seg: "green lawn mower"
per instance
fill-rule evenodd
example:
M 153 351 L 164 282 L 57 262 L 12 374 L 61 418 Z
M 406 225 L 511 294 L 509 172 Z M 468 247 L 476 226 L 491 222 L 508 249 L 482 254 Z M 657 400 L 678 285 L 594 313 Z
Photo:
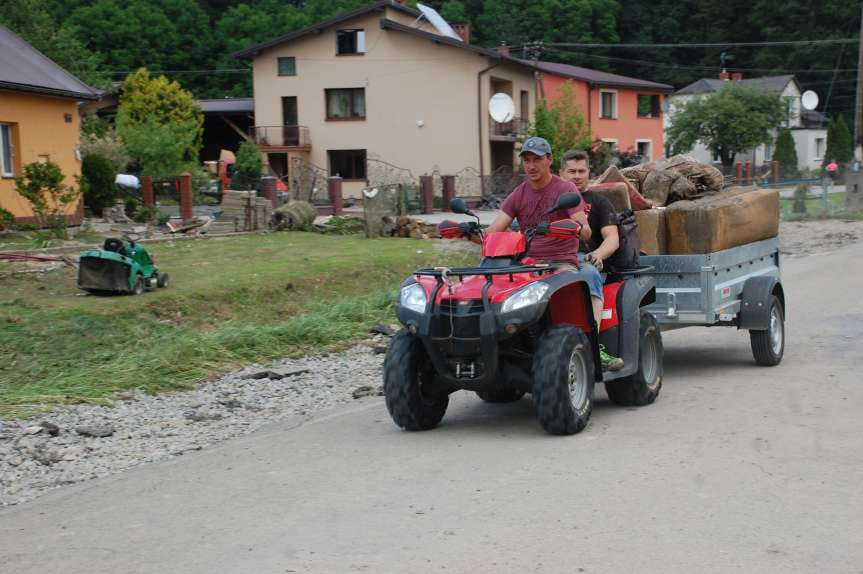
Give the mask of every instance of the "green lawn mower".
M 143 246 L 136 243 L 138 236 L 124 235 L 123 239 L 109 238 L 105 240 L 102 249 L 95 249 L 84 251 L 80 257 L 78 277 L 78 287 L 92 294 L 115 294 L 119 293 L 141 295 L 144 291 L 168 286 L 168 274 L 159 271 L 150 255 Z

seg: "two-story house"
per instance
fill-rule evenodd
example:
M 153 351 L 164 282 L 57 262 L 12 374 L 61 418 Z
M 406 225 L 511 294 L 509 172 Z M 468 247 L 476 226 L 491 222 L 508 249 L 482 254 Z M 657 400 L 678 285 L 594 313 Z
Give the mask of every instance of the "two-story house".
M 576 102 L 585 118 L 594 138 L 610 143 L 620 150 L 633 150 L 646 161 L 664 156 L 664 137 L 663 120 L 664 97 L 673 91 L 673 86 L 560 63 L 540 61 L 536 64 L 541 71 L 541 82 L 538 87 L 540 97 L 551 103 L 559 99 L 561 86 L 568 81 L 573 86 Z
M 50 161 L 59 165 L 65 177 L 64 184 L 77 187 L 76 178 L 80 174 L 78 101 L 98 99 L 97 93 L 9 30 L 0 24 L 0 207 L 12 213 L 20 223 L 34 223 L 33 213 L 28 202 L 15 191 L 15 177 L 20 176 L 24 165 L 39 161 Z M 83 216 L 82 199 L 77 204 L 69 206 L 66 219 L 72 224 L 79 224 Z
M 675 115 L 689 102 L 696 98 L 705 96 L 718 92 L 726 82 L 733 81 L 759 90 L 781 94 L 786 103 L 786 117 L 781 126 L 790 128 L 794 140 L 800 169 L 819 169 L 826 149 L 826 118 L 820 113 L 803 109 L 801 105 L 801 88 L 793 75 L 770 76 L 744 79 L 739 72 L 729 73 L 723 71 L 718 79 L 712 78 L 703 78 L 684 87 L 669 96 L 669 107 L 665 122 L 666 129 L 672 125 Z M 759 145 L 756 149 L 735 155 L 735 162 L 751 162 L 753 166 L 760 167 L 771 161 L 775 145 Z M 701 162 L 719 164 L 719 160 L 703 143 L 699 143 L 688 153 Z
M 469 167 L 485 175 L 501 167 L 512 169 L 517 163 L 515 143 L 532 119 L 536 90 L 534 67 L 500 52 L 470 45 L 467 27 L 459 28 L 462 35 L 445 35 L 416 10 L 393 0 L 382 0 L 324 22 L 310 26 L 234 54 L 253 61 L 255 139 L 274 172 L 285 177 L 297 157 L 345 179 L 344 195 L 358 197 L 366 182 L 368 159 L 381 160 L 419 176 L 437 169 L 443 174 L 454 174 Z M 494 93 L 507 93 L 515 103 L 514 119 L 502 126 L 489 116 L 488 103 Z

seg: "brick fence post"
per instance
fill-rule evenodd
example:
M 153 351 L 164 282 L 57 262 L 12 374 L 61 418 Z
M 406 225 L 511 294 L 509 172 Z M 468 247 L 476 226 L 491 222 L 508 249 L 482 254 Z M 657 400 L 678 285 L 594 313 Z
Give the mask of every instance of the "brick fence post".
M 443 209 L 448 211 L 450 202 L 455 196 L 455 177 L 452 175 L 442 175 L 443 203 Z
M 432 176 L 424 175 L 420 177 L 421 203 L 421 212 L 424 214 L 431 214 L 433 211 L 433 183 Z
M 745 173 L 744 177 L 745 185 L 752 185 L 752 161 L 746 161 L 745 168 Z
M 274 210 L 278 207 L 277 196 L 276 178 L 272 176 L 265 176 L 261 178 L 261 187 L 264 197 L 270 200 Z
M 339 176 L 328 177 L 328 191 L 330 202 L 333 207 L 333 215 L 340 215 L 343 210 L 343 193 L 342 186 L 343 178 Z
M 735 165 L 736 171 L 735 183 L 738 185 L 743 185 L 743 165 L 739 160 Z
M 771 162 L 771 174 L 773 183 L 778 183 L 780 179 L 780 169 L 779 163 L 776 159 Z
M 191 174 L 187 172 L 182 172 L 179 177 L 180 199 L 180 214 L 183 221 L 189 220 L 193 218 L 193 199 L 191 185 Z
M 144 205 L 150 207 L 155 206 L 155 200 L 153 186 L 153 180 L 152 176 L 142 176 L 141 180 L 142 192 L 142 197 Z

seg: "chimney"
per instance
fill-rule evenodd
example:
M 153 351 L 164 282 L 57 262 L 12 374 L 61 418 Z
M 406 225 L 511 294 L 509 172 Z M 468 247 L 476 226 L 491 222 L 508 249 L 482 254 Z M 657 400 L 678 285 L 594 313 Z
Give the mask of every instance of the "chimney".
M 498 46 L 497 50 L 500 55 L 504 57 L 508 57 L 510 54 L 510 50 L 508 46 L 505 41 L 502 41 L 500 45 L 501 46 Z
M 730 77 L 729 73 L 723 69 L 719 75 L 719 79 L 722 81 L 727 81 L 731 78 Z
M 733 72 L 731 75 L 731 80 L 734 81 L 738 81 L 742 80 L 742 73 L 740 72 Z
M 464 43 L 469 44 L 470 42 L 470 27 L 469 23 L 463 22 L 459 22 L 457 23 L 452 23 L 451 26 L 455 33 L 459 35 Z

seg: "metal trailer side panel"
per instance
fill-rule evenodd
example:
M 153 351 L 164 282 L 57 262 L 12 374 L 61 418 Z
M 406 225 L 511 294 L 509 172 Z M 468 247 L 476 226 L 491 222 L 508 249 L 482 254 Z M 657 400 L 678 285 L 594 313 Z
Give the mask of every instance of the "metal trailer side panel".
M 771 276 L 779 278 L 779 238 L 772 238 L 709 254 L 689 255 L 665 255 L 643 256 L 639 258 L 640 265 L 655 267 L 645 274 L 654 277 L 656 284 L 656 302 L 645 308 L 653 314 L 664 330 L 693 325 L 733 324 L 740 309 L 743 286 L 747 278 L 758 276 Z

